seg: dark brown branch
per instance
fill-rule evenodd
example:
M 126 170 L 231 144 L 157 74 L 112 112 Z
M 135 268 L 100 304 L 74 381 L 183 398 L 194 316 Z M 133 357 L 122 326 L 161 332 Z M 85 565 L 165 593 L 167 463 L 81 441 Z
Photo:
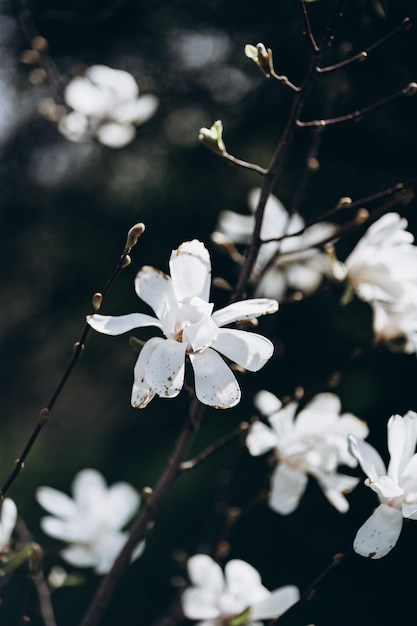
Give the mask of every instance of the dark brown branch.
M 320 128 L 324 128 L 328 126 L 335 125 L 356 120 L 363 117 L 376 110 L 383 107 L 404 96 L 410 96 L 415 94 L 417 90 L 417 83 L 411 82 L 406 87 L 395 93 L 366 107 L 341 116 L 327 119 L 315 120 L 305 122 L 297 119 L 296 123 L 299 128 L 313 127 Z
M 319 51 L 319 47 L 317 44 L 313 34 L 308 14 L 305 4 L 304 0 L 298 0 L 298 3 L 303 23 L 304 33 L 307 37 L 309 41 L 314 54 L 317 54 Z

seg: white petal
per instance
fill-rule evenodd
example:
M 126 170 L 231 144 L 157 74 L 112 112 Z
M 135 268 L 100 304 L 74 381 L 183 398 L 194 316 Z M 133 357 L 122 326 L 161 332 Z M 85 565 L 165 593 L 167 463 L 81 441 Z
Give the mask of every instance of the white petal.
M 60 554 L 63 559 L 72 565 L 79 567 L 92 567 L 95 563 L 95 558 L 90 549 L 86 547 L 74 545 L 67 548 L 61 551 Z
M 159 102 L 158 98 L 151 94 L 147 94 L 140 97 L 136 100 L 121 103 L 114 108 L 112 112 L 112 117 L 118 122 L 124 124 L 133 124 L 137 125 L 142 124 L 152 117 L 158 108 Z
M 119 335 L 134 329 L 142 327 L 155 326 L 162 329 L 162 323 L 157 319 L 148 315 L 136 313 L 119 316 L 106 316 L 98 314 L 88 315 L 86 319 L 87 323 L 95 330 L 104 334 L 111 335 Z
M 158 319 L 162 319 L 163 316 L 172 311 L 177 309 L 177 301 L 174 294 L 171 279 L 169 276 L 151 266 L 144 266 L 138 273 L 135 280 L 135 290 L 139 298 L 140 298 L 153 309 Z
M 44 533 L 56 539 L 58 539 L 71 542 L 86 538 L 81 536 L 81 530 L 79 525 L 73 525 L 72 523 L 53 517 L 46 516 L 40 519 L 40 525 Z M 89 532 L 84 529 L 84 536 Z
M 36 492 L 36 498 L 39 503 L 46 511 L 63 519 L 68 518 L 72 518 L 76 514 L 77 508 L 76 503 L 67 495 L 53 488 L 47 487 L 39 487 Z
M 188 575 L 192 585 L 206 588 L 218 596 L 222 593 L 224 586 L 224 580 L 223 573 L 218 563 L 216 562 L 209 556 L 204 554 L 198 554 L 188 559 L 187 566 Z
M 186 344 L 170 339 L 168 339 L 158 344 L 152 353 L 145 369 L 145 382 L 161 397 L 173 398 L 179 394 L 184 384 Z
M 273 394 L 265 390 L 261 390 L 254 397 L 254 403 L 257 409 L 265 416 L 269 416 L 281 409 L 282 405 L 281 401 Z
M 254 456 L 259 456 L 275 448 L 278 443 L 278 438 L 274 431 L 261 422 L 255 422 L 251 427 L 246 438 L 246 444 L 251 455 Z
M 197 240 L 185 242 L 177 249 L 172 251 L 169 266 L 175 294 L 178 302 L 186 298 L 199 297 L 208 303 L 209 298 L 211 279 L 211 264 L 209 254 L 203 243 Z
M 348 493 L 356 487 L 359 481 L 358 478 L 352 476 L 332 472 L 332 473 L 315 475 L 325 495 L 330 503 L 341 513 L 347 512 L 349 508 L 349 504 L 343 494 Z
M 0 549 L 5 548 L 9 544 L 12 533 L 16 524 L 17 518 L 17 509 L 16 505 L 13 500 L 9 498 L 4 498 L 1 508 L 1 514 L 0 535 L 1 533 Z
M 121 529 L 128 523 L 139 507 L 140 497 L 137 491 L 128 483 L 121 482 L 113 485 L 109 488 L 106 500 L 107 512 L 107 523 L 116 529 Z
M 269 506 L 276 512 L 285 515 L 292 513 L 297 507 L 307 485 L 308 477 L 302 472 L 291 468 L 281 462 L 277 467 L 273 475 L 271 485 L 271 492 L 269 498 Z
M 107 492 L 107 485 L 105 480 L 101 473 L 93 469 L 88 468 L 78 472 L 74 478 L 72 485 L 72 491 L 76 502 L 79 506 L 87 508 L 91 507 L 91 503 L 95 500 L 99 501 L 105 499 Z
M 271 592 L 270 596 L 264 600 L 252 606 L 251 614 L 250 615 L 251 619 L 260 620 L 275 618 L 280 616 L 299 600 L 300 594 L 298 588 L 292 585 L 288 585 Z
M 381 504 L 359 530 L 354 541 L 354 550 L 362 556 L 378 559 L 386 555 L 396 544 L 401 533 L 403 521 L 402 512 L 398 509 Z
M 338 421 L 341 406 L 339 398 L 335 394 L 329 393 L 321 393 L 314 397 L 297 416 L 295 423 L 296 427 L 298 433 L 311 433 L 326 432 L 329 428 L 333 427 L 334 423 Z
M 212 347 L 225 356 L 234 362 L 248 370 L 254 372 L 262 368 L 271 357 L 273 353 L 273 345 L 270 340 L 258 334 L 241 330 L 229 329 L 225 329 L 219 328 L 217 339 L 212 343 Z
M 191 587 L 184 591 L 181 597 L 181 602 L 183 613 L 188 619 L 199 620 L 205 620 L 214 619 L 220 616 L 220 610 L 216 607 L 217 597 L 211 591 L 204 588 L 200 588 Z
M 369 444 L 360 439 L 358 439 L 351 434 L 348 439 L 349 446 L 349 450 L 359 462 L 366 475 L 372 480 L 376 480 L 378 477 L 386 474 L 386 468 L 378 452 Z
M 107 122 L 100 125 L 96 131 L 96 135 L 99 142 L 107 147 L 116 148 L 121 148 L 132 142 L 135 137 L 136 131 L 134 126 L 129 124 L 120 124 L 116 122 Z
M 242 243 L 246 244 L 249 243 L 253 230 L 254 224 L 254 220 L 253 216 L 239 214 L 232 211 L 222 211 L 219 216 L 217 229 L 230 241 L 236 243 Z
M 245 561 L 238 559 L 233 559 L 226 564 L 225 569 L 225 577 L 228 591 L 233 595 L 247 598 L 246 606 L 251 605 L 254 599 L 257 595 L 261 599 L 266 597 L 268 592 L 262 584 L 260 574 L 255 568 Z
M 89 135 L 89 122 L 86 116 L 76 111 L 72 111 L 60 119 L 58 123 L 58 130 L 69 140 L 78 142 L 87 139 Z
M 149 361 L 157 347 L 166 340 L 158 336 L 147 341 L 143 347 L 136 362 L 134 370 L 134 382 L 131 397 L 131 403 L 134 408 L 144 408 L 153 398 L 156 392 L 145 380 L 145 373 L 149 363 Z
M 98 88 L 86 77 L 76 77 L 69 83 L 65 89 L 64 95 L 66 103 L 73 109 L 78 112 L 88 116 L 92 116 L 101 117 L 106 115 L 113 99 L 109 94 Z
M 214 341 L 219 333 L 219 329 L 211 318 L 207 316 L 201 319 L 196 323 L 184 328 L 183 333 L 183 341 L 188 341 L 195 352 L 214 345 Z
M 204 404 L 219 408 L 230 408 L 236 405 L 240 400 L 241 394 L 239 386 L 232 372 L 223 360 L 219 354 L 210 348 L 189 357 L 193 367 L 195 382 L 195 390 L 197 398 Z
M 275 313 L 278 309 L 278 303 L 277 301 L 265 298 L 259 298 L 250 300 L 236 302 L 214 312 L 212 316 L 217 326 L 221 327 L 237 321 L 241 321 L 252 318 L 256 318 L 263 315 Z
M 97 64 L 89 67 L 85 74 L 92 82 L 96 84 L 99 89 L 103 91 L 106 90 L 115 93 L 118 99 L 129 100 L 137 98 L 139 92 L 137 83 L 131 74 L 123 70 L 117 70 L 104 65 Z

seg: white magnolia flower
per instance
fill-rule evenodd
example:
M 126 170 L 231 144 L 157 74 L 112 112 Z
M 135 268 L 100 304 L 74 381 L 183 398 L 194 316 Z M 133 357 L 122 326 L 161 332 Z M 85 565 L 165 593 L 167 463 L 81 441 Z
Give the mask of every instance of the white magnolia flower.
M 396 213 L 388 213 L 371 225 L 345 262 L 348 280 L 351 287 L 361 299 L 369 303 L 373 311 L 373 327 L 376 339 L 405 352 L 417 352 L 417 247 L 413 245 L 414 239 L 413 235 L 407 231 L 407 221 Z
M 255 404 L 262 414 L 268 417 L 271 428 L 260 422 L 254 423 L 250 430 L 246 441 L 250 454 L 257 456 L 271 450 L 275 451 L 277 465 L 273 473 L 269 504 L 273 510 L 283 515 L 287 515 L 296 509 L 307 485 L 308 475 L 314 476 L 331 504 L 340 512 L 347 512 L 349 505 L 343 494 L 350 492 L 358 483 L 358 478 L 336 472 L 339 465 L 357 466 L 349 453 L 347 438 L 351 432 L 361 439 L 368 435 L 367 425 L 352 414 L 347 413 L 340 415 L 340 399 L 332 393 L 317 394 L 296 416 L 298 403 L 292 402 L 283 407 L 278 398 L 269 392 L 263 390 L 255 396 Z
M 363 470 L 368 477 L 365 482 L 378 496 L 380 504 L 370 517 L 359 530 L 354 541 L 354 549 L 358 554 L 375 559 L 383 557 L 396 545 L 402 529 L 403 518 L 417 520 L 417 456 L 415 452 L 417 440 L 417 413 L 410 411 L 403 417 L 395 414 L 388 420 L 388 448 L 390 455 L 390 461 L 387 469 L 379 454 L 371 445 L 351 435 L 349 444 L 351 452 L 359 462 Z
M 152 117 L 158 106 L 158 98 L 150 94 L 139 96 L 138 86 L 132 75 L 125 71 L 113 69 L 103 65 L 93 65 L 87 69 L 84 75 L 73 78 L 67 86 L 64 93 L 65 102 L 73 110 L 62 117 L 59 123 L 59 129 L 69 140 L 80 141 L 93 136 L 97 138 L 100 143 L 113 148 L 120 148 L 133 141 L 135 134 L 135 126 L 142 124 Z
M 192 586 L 185 590 L 181 598 L 183 612 L 186 617 L 193 620 L 200 620 L 200 624 L 206 626 L 227 626 L 233 623 L 254 625 L 261 620 L 276 618 L 282 614 L 298 601 L 300 593 L 297 587 L 290 585 L 282 587 L 272 592 L 268 591 L 262 584 L 259 572 L 246 562 L 241 560 L 231 560 L 225 565 L 224 575 L 219 565 L 208 556 L 203 554 L 199 554 L 190 558 L 188 562 L 188 573 Z
M 12 533 L 15 527 L 17 519 L 17 508 L 13 500 L 9 498 L 5 498 L 1 504 L 0 521 L 0 553 L 7 551 L 10 543 Z
M 185 360 L 187 355 L 193 368 L 196 397 L 204 404 L 224 408 L 232 407 L 240 401 L 240 388 L 232 372 L 220 354 L 250 371 L 258 371 L 266 363 L 273 353 L 273 344 L 261 335 L 241 330 L 223 328 L 228 324 L 276 312 L 279 306 L 275 300 L 258 299 L 236 302 L 213 313 L 213 304 L 209 302 L 211 275 L 211 266 L 209 254 L 203 243 L 195 240 L 184 243 L 172 252 L 169 265 L 171 277 L 150 266 L 143 267 L 135 279 L 136 294 L 154 310 L 156 317 L 140 313 L 114 317 L 95 314 L 87 317 L 87 322 L 96 330 L 107 335 L 117 335 L 140 327 L 153 326 L 161 329 L 166 338 L 154 337 L 146 342 L 138 358 L 134 372 L 134 382 L 131 401 L 134 407 L 143 408 L 156 396 L 171 398 L 179 394 L 184 384 Z
M 48 487 L 39 487 L 36 493 L 36 497 L 41 506 L 53 515 L 41 518 L 41 527 L 46 534 L 69 543 L 68 547 L 61 551 L 62 558 L 72 565 L 80 567 L 93 567 L 96 574 L 106 574 L 111 568 L 115 559 L 123 547 L 129 534 L 122 530 L 138 509 L 141 497 L 129 483 L 120 482 L 108 487 L 102 475 L 98 471 L 91 469 L 81 470 L 75 477 L 72 486 L 73 499 L 58 490 Z M 135 550 L 132 558 L 137 558 L 144 549 L 143 541 Z
M 261 246 L 256 265 L 254 279 L 260 274 L 279 250 L 279 256 L 264 273 L 257 287 L 256 294 L 279 299 L 291 288 L 306 294 L 314 292 L 318 288 L 324 276 L 332 274 L 332 264 L 328 256 L 313 246 L 331 236 L 335 231 L 335 227 L 329 223 L 321 222 L 310 227 L 301 235 L 287 238 L 279 242 L 270 242 Z M 260 236 L 266 240 L 297 232 L 304 227 L 304 220 L 299 214 L 289 215 L 280 201 L 273 195 L 267 200 Z M 250 244 L 255 222 L 254 215 L 244 215 L 229 211 L 224 211 L 220 213 L 217 230 L 213 235 L 213 240 L 224 238 L 236 244 Z M 253 214 L 256 208 L 260 190 L 254 188 L 249 194 L 247 201 Z

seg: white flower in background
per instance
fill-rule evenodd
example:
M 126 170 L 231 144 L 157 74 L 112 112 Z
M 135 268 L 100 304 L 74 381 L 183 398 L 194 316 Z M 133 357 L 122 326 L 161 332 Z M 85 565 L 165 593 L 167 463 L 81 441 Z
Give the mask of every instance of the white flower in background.
M 17 508 L 13 500 L 9 498 L 5 498 L 1 504 L 0 521 L 0 553 L 7 551 L 10 543 L 12 533 L 15 527 L 17 519 Z
M 236 302 L 213 313 L 213 304 L 209 302 L 211 275 L 210 255 L 202 242 L 194 240 L 185 243 L 172 252 L 169 264 L 171 277 L 150 266 L 143 267 L 136 276 L 135 289 L 138 296 L 154 310 L 156 317 L 139 313 L 115 317 L 96 314 L 87 317 L 87 322 L 96 330 L 107 335 L 118 335 L 136 328 L 154 326 L 161 329 L 166 338 L 154 337 L 146 342 L 139 355 L 134 372 L 134 382 L 131 401 L 134 407 L 143 408 L 156 396 L 171 398 L 179 394 L 184 384 L 185 360 L 187 355 L 193 368 L 196 397 L 204 404 L 222 408 L 232 407 L 240 401 L 240 388 L 232 372 L 220 354 L 250 371 L 259 371 L 273 354 L 273 344 L 261 335 L 250 332 L 222 327 L 232 323 L 276 312 L 279 306 L 275 300 L 258 299 Z
M 313 247 L 330 236 L 335 232 L 335 226 L 328 223 L 322 222 L 307 228 L 302 235 L 287 238 L 279 242 L 271 242 L 262 245 L 257 258 L 254 279 L 263 272 L 255 294 L 279 299 L 290 289 L 300 291 L 305 294 L 312 293 L 319 287 L 323 277 L 332 273 L 332 262 L 326 254 Z M 271 194 L 266 204 L 260 236 L 265 240 L 279 237 L 285 234 L 295 233 L 304 227 L 304 220 L 299 214 L 289 215 L 280 201 Z M 229 211 L 222 211 L 219 216 L 217 230 L 213 235 L 213 241 L 225 239 L 237 244 L 250 244 L 256 218 L 252 215 L 244 215 Z M 255 213 L 260 190 L 254 189 L 249 193 L 248 201 L 251 212 Z M 281 253 L 263 273 L 264 269 L 274 257 L 277 252 Z
M 410 411 L 403 417 L 395 414 L 388 420 L 388 448 L 390 455 L 390 461 L 387 469 L 379 454 L 371 445 L 351 435 L 349 443 L 351 452 L 359 462 L 363 470 L 368 477 L 365 482 L 378 496 L 380 504 L 370 517 L 359 530 L 354 541 L 354 549 L 358 554 L 375 559 L 383 558 L 396 544 L 402 531 L 403 518 L 417 520 L 417 454 L 415 453 L 417 440 L 417 413 Z
M 67 86 L 64 93 L 65 102 L 73 110 L 61 118 L 58 126 L 61 133 L 71 140 L 80 141 L 90 137 L 96 137 L 101 144 L 114 148 L 120 148 L 131 142 L 135 136 L 135 127 L 145 122 L 153 116 L 158 106 L 158 98 L 150 94 L 139 96 L 138 86 L 132 75 L 125 71 L 113 69 L 103 65 L 93 65 L 87 69 L 84 75 L 73 78 Z
M 181 597 L 182 608 L 185 616 L 193 620 L 201 620 L 200 624 L 207 626 L 227 625 L 231 623 L 253 625 L 262 620 L 275 618 L 280 616 L 298 601 L 300 593 L 297 587 L 290 585 L 282 587 L 272 592 L 268 591 L 262 584 L 259 572 L 246 562 L 241 560 L 232 560 L 227 563 L 224 570 L 224 575 L 219 565 L 207 555 L 199 554 L 188 559 L 188 573 L 192 586 L 186 589 Z
M 413 245 L 414 239 L 413 235 L 407 231 L 407 221 L 396 213 L 388 213 L 371 225 L 345 262 L 348 282 L 359 298 L 369 303 L 373 311 L 373 326 L 376 339 L 409 353 L 417 351 L 417 247 Z
M 47 534 L 55 538 L 68 542 L 69 546 L 60 552 L 62 558 L 72 565 L 80 567 L 93 567 L 96 574 L 105 574 L 110 570 L 117 556 L 128 538 L 128 533 L 122 530 L 138 509 L 140 502 L 140 496 L 132 486 L 124 482 L 115 483 L 109 488 L 103 477 L 98 471 L 91 469 L 84 469 L 76 475 L 72 484 L 73 499 L 58 490 L 48 487 L 39 487 L 36 493 L 36 497 L 41 506 L 52 515 L 41 519 L 41 528 Z M 132 558 L 137 558 L 144 549 L 144 541 L 136 548 Z
M 287 515 L 296 509 L 306 488 L 309 474 L 316 478 L 327 499 L 340 512 L 347 512 L 349 505 L 343 494 L 350 492 L 358 483 L 358 478 L 336 472 L 339 465 L 356 466 L 356 462 L 349 453 L 347 436 L 351 433 L 362 439 L 368 435 L 367 425 L 352 414 L 340 414 L 341 407 L 339 398 L 331 393 L 318 394 L 296 415 L 298 403 L 292 402 L 284 406 L 276 396 L 266 391 L 261 391 L 255 397 L 255 404 L 261 413 L 268 417 L 271 428 L 260 422 L 253 423 L 246 440 L 250 454 L 257 456 L 274 449 L 277 464 L 272 477 L 269 505 L 273 510 L 283 515 Z

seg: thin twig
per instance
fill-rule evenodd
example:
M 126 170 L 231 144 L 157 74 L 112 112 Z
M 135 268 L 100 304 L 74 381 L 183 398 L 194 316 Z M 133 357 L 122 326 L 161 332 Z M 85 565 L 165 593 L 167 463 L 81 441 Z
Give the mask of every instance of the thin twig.
M 313 127 L 322 128 L 333 125 L 341 124 L 347 122 L 353 121 L 389 104 L 394 101 L 404 96 L 414 95 L 416 92 L 417 84 L 412 82 L 402 89 L 395 93 L 368 106 L 344 115 L 332 118 L 308 121 L 297 120 L 296 123 L 299 128 Z
M 193 459 L 181 463 L 180 471 L 186 471 L 194 468 L 205 461 L 211 456 L 248 431 L 249 425 L 247 422 L 242 422 L 238 427 L 229 433 L 228 433 L 206 448 Z
M 308 38 L 309 41 L 314 54 L 317 54 L 320 50 L 317 44 L 312 31 L 311 25 L 308 14 L 305 4 L 304 0 L 298 0 L 298 3 L 302 18 L 304 30 L 304 32 Z
M 256 164 L 251 163 L 237 158 L 227 152 L 222 152 L 220 156 L 221 156 L 235 165 L 236 165 L 245 169 L 252 170 L 257 172 L 264 176 L 267 174 L 267 170 Z

